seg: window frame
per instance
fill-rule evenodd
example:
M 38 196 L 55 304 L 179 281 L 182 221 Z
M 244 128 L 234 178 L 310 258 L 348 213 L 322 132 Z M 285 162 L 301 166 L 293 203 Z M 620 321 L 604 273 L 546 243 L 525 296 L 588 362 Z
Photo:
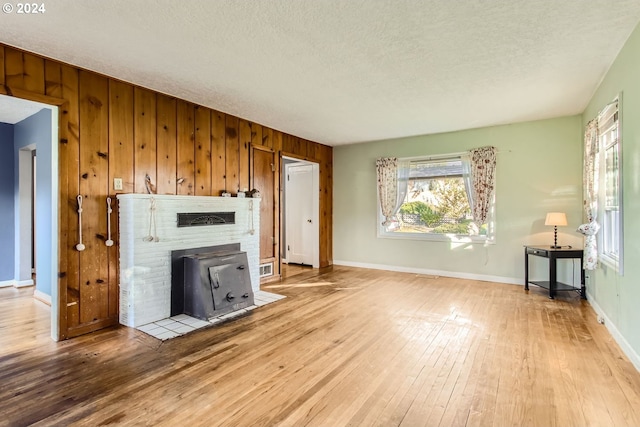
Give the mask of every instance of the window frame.
M 382 223 L 384 219 L 380 205 L 379 195 L 376 196 L 377 214 L 377 237 L 404 240 L 437 241 L 442 242 L 491 244 L 495 244 L 495 227 L 494 222 L 495 192 L 492 204 L 492 210 L 487 221 L 487 235 L 477 235 L 446 233 L 427 233 L 407 232 L 399 233 L 386 230 Z M 462 156 L 466 155 L 466 152 L 459 152 L 439 155 L 418 156 L 412 157 L 398 158 L 398 161 L 419 162 L 433 162 L 451 160 L 462 160 Z
M 623 154 L 621 112 L 621 96 L 619 95 L 598 114 L 598 149 L 599 169 L 598 216 L 601 227 L 598 232 L 598 255 L 602 264 L 613 269 L 623 276 L 624 243 L 623 236 L 624 213 L 623 204 L 623 163 L 622 158 Z M 610 182 L 607 178 L 607 152 L 612 147 L 616 147 L 617 161 L 617 167 L 615 179 L 617 186 L 617 234 L 613 222 L 606 221 L 606 214 L 610 209 L 607 204 L 608 189 L 606 185 Z M 617 245 L 616 249 L 610 249 L 608 245 L 616 239 Z M 615 128 L 616 138 L 607 139 Z M 606 120 L 602 128 L 600 124 L 601 120 Z

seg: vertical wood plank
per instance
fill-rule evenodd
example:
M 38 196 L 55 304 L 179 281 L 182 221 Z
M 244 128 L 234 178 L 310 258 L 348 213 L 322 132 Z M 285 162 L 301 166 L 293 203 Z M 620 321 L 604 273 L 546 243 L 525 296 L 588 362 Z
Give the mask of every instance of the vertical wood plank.
M 333 208 L 332 203 L 332 159 L 332 148 L 325 146 L 317 146 L 320 153 L 320 228 L 320 251 L 319 255 L 320 267 L 325 267 L 332 264 L 332 212 Z
M 272 240 L 273 238 L 272 245 L 273 243 L 272 253 L 275 258 L 274 263 L 274 275 L 280 275 L 281 257 L 280 243 L 281 241 L 281 228 L 280 224 L 281 214 L 281 207 L 280 203 L 281 199 L 281 151 L 275 151 L 273 158 L 274 167 L 272 168 L 274 172 L 272 176 L 273 185 L 272 194 L 272 200 L 271 215 L 273 219 Z
M 45 90 L 44 59 L 40 57 L 27 53 L 23 53 L 24 67 L 24 89 L 39 94 L 44 94 Z
M 4 85 L 5 83 L 5 50 L 4 46 L 0 45 L 0 85 Z
M 61 77 L 61 64 L 55 61 L 49 60 L 44 61 L 44 71 L 45 93 L 48 96 L 59 98 L 63 98 L 63 87 Z M 59 111 L 60 115 L 62 115 L 62 111 Z M 0 51 L 2 48 L 0 45 Z
M 262 141 L 260 145 L 261 145 L 267 148 L 273 148 L 272 136 L 273 132 L 272 129 L 266 127 L 262 127 Z
M 239 119 L 239 139 L 240 137 L 239 146 L 239 188 L 241 191 L 245 191 L 249 189 L 249 149 L 252 139 L 252 132 L 251 125 L 247 120 Z
M 147 176 L 150 182 L 149 187 L 149 191 L 154 192 L 157 190 L 157 150 L 156 127 L 156 93 L 146 89 L 134 87 L 134 137 L 135 143 L 134 160 L 135 178 L 134 187 L 136 193 L 147 193 Z
M 108 259 L 108 279 L 107 286 L 108 296 L 107 317 L 117 321 L 119 313 L 119 294 L 120 290 L 119 253 L 119 207 L 117 197 L 108 192 L 111 202 L 111 212 L 106 220 L 110 221 L 111 229 L 111 239 L 114 243 L 113 246 L 106 247 Z
M 293 136 L 286 134 L 284 134 L 282 138 L 282 151 L 290 154 L 294 153 L 293 140 Z
M 282 139 L 282 151 L 286 153 L 295 154 L 298 158 L 306 159 L 307 157 L 306 141 L 294 136 L 285 134 Z
M 327 180 L 327 191 L 326 202 L 328 206 L 326 215 L 325 216 L 325 220 L 327 223 L 327 232 L 324 237 L 327 245 L 327 265 L 333 265 L 333 246 L 332 242 L 333 230 L 333 156 L 333 148 L 328 146 L 322 146 L 326 153 L 326 169 L 328 177 Z
M 211 127 L 211 110 L 201 106 L 195 106 L 195 169 L 196 173 L 195 178 L 195 195 L 208 196 L 212 195 L 212 184 Z
M 281 227 L 280 223 L 281 215 L 281 207 L 280 203 L 281 197 L 280 191 L 281 191 L 280 183 L 281 177 L 281 159 L 283 147 L 283 141 L 284 135 L 281 131 L 271 130 L 271 147 L 275 153 L 273 158 L 274 166 L 273 165 L 274 173 L 272 177 L 272 188 L 270 197 L 271 201 L 271 208 L 270 215 L 273 221 L 272 238 L 272 256 L 276 258 L 274 262 L 274 273 L 279 275 L 281 263 L 281 251 L 280 247 L 281 237 Z
M 111 202 L 112 212 L 110 216 L 112 234 L 111 239 L 115 241 L 116 245 L 107 248 L 109 263 L 109 294 L 108 317 L 116 317 L 119 311 L 119 280 L 118 257 L 119 237 L 118 204 L 114 193 L 119 192 L 129 193 L 134 192 L 134 109 L 134 90 L 132 85 L 110 79 L 109 84 L 109 176 L 107 182 L 107 194 L 113 195 Z M 115 190 L 112 183 L 116 177 L 122 179 L 123 185 L 122 190 Z
M 60 222 L 60 248 L 68 254 L 66 271 L 62 271 L 67 282 L 67 299 L 66 303 L 67 315 L 67 330 L 80 324 L 80 253 L 74 249 L 78 239 L 77 197 L 80 193 L 80 168 L 79 89 L 79 74 L 77 69 L 63 64 L 60 68 L 62 88 L 62 97 L 69 101 L 62 107 L 60 116 L 59 173 L 60 191 L 66 187 L 66 194 L 60 194 L 60 200 L 59 209 L 64 210 L 61 214 L 61 219 L 66 217 L 66 222 Z M 66 240 L 62 233 L 66 228 Z
M 24 88 L 24 71 L 23 54 L 22 52 L 5 46 L 5 77 L 6 85 L 13 88 Z
M 211 120 L 212 155 L 212 195 L 217 196 L 227 188 L 226 181 L 226 150 L 225 137 L 226 115 L 223 113 L 216 111 L 212 111 Z
M 158 94 L 157 101 L 157 165 L 158 183 L 157 194 L 176 194 L 177 188 L 176 182 L 177 172 L 177 156 L 176 99 L 165 95 Z
M 274 202 L 274 173 L 271 166 L 274 161 L 275 154 L 271 151 L 268 151 L 254 147 L 252 151 L 252 162 L 253 166 L 252 177 L 252 187 L 260 191 L 261 196 L 260 209 L 260 259 L 263 260 L 274 257 Z
M 237 192 L 240 186 L 239 175 L 239 140 L 238 131 L 239 121 L 237 117 L 229 115 L 227 115 L 226 120 L 225 140 L 226 150 L 225 168 L 226 172 L 226 190 L 234 194 Z
M 132 85 L 125 83 L 111 80 L 109 86 L 109 186 L 109 193 L 113 194 L 113 178 L 123 178 L 123 193 L 131 193 L 135 191 L 134 178 L 134 90 Z
M 82 226 L 83 242 L 86 248 L 80 255 L 80 324 L 87 323 L 107 318 L 108 314 L 108 291 L 107 252 L 104 243 L 104 235 L 106 228 L 106 220 L 105 197 L 108 187 L 108 80 L 94 73 L 80 71 L 79 77 L 80 87 L 80 192 L 83 196 L 82 215 Z
M 254 123 L 250 123 L 251 129 L 251 145 L 254 146 L 261 146 L 263 145 L 263 141 L 262 137 L 263 133 L 263 128 L 260 124 Z
M 270 148 L 272 148 L 274 152 L 278 153 L 278 152 L 282 150 L 282 143 L 283 133 L 279 131 L 275 130 L 271 130 L 271 144 Z
M 70 212 L 67 202 L 69 198 L 68 179 L 69 168 L 68 163 L 69 159 L 67 138 L 68 114 L 68 105 L 61 105 L 59 109 L 58 150 L 58 247 L 58 280 L 56 284 L 58 288 L 58 322 L 60 339 L 65 339 L 67 335 L 68 319 L 67 300 L 69 252 L 67 247 L 68 235 L 68 229 L 67 224 Z M 63 97 L 62 73 L 60 64 L 53 61 L 45 61 L 45 80 L 46 84 L 45 91 L 47 95 L 59 98 Z M 4 68 L 0 59 L 0 74 L 4 75 Z M 3 54 L 4 48 L 0 45 L 0 58 Z
M 307 157 L 308 159 L 316 161 L 318 160 L 318 148 L 319 144 L 313 142 L 308 140 L 304 140 L 304 144 L 306 145 Z
M 195 152 L 194 139 L 195 117 L 194 105 L 185 101 L 177 100 L 177 121 L 176 125 L 177 133 L 177 194 L 184 195 L 193 195 L 195 190 L 195 170 L 194 166 Z

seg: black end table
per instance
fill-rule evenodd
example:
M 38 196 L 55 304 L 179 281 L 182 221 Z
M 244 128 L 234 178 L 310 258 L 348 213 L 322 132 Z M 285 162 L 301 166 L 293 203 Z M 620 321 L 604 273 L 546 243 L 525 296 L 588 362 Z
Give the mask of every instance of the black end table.
M 529 283 L 549 290 L 549 299 L 554 298 L 557 291 L 576 291 L 580 293 L 581 298 L 586 299 L 585 276 L 585 272 L 583 266 L 583 250 L 569 247 L 553 248 L 550 246 L 524 246 L 525 260 L 525 291 L 529 291 Z M 581 279 L 580 287 L 563 283 L 558 281 L 556 276 L 558 259 L 580 259 Z M 529 255 L 543 257 L 549 259 L 549 281 L 529 281 Z

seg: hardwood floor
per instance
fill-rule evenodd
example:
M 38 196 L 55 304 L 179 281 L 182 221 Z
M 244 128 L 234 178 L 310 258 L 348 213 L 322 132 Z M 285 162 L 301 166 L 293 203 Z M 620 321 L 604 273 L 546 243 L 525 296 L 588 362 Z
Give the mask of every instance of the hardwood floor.
M 307 272 L 312 270 L 311 266 L 295 264 L 286 264 L 282 263 L 282 279 L 286 279 L 299 274 Z
M 0 425 L 22 425 L 285 426 L 640 426 L 640 376 L 587 304 L 572 293 L 551 301 L 540 288 L 526 294 L 521 286 L 342 267 L 331 267 L 320 270 L 307 270 L 262 288 L 289 297 L 256 310 L 246 316 L 163 342 L 127 327 L 116 327 L 55 344 L 49 337 L 48 307 L 33 299 L 26 290 L 0 289 Z

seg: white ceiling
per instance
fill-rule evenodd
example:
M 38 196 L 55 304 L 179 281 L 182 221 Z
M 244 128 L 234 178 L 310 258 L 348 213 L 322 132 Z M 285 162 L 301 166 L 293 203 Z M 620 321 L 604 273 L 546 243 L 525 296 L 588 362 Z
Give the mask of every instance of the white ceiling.
M 311 140 L 333 145 L 450 131 L 581 113 L 617 54 L 640 19 L 640 0 L 251 0 L 108 0 L 58 0 L 45 3 L 46 13 L 34 15 L 3 14 L 0 38 L 2 42 L 226 112 Z
M 9 96 L 0 95 L 0 123 L 4 123 L 15 124 L 27 118 L 45 108 L 45 105 L 36 102 L 32 102 Z

